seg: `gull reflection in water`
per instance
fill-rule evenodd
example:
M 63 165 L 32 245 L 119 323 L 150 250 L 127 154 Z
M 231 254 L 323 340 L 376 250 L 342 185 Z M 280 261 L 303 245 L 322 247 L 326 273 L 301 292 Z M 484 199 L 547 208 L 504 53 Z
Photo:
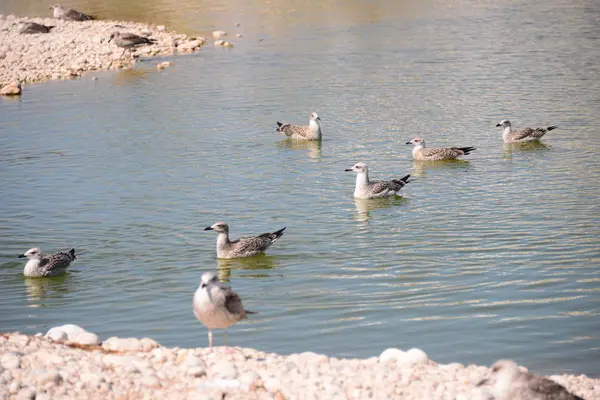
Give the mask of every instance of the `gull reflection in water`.
M 262 254 L 257 256 L 232 259 L 217 259 L 219 280 L 223 282 L 229 282 L 232 270 L 245 270 L 253 271 L 270 270 L 278 268 L 279 264 L 276 257 Z M 258 273 L 256 274 L 248 275 L 251 277 L 264 277 L 266 273 Z
M 549 150 L 552 147 L 538 140 L 533 141 L 524 142 L 508 143 L 504 143 L 504 148 L 503 159 L 512 159 L 513 153 Z
M 321 140 L 316 140 L 314 141 L 302 140 L 286 139 L 277 143 L 278 147 L 291 149 L 302 150 L 308 150 L 307 154 L 310 159 L 318 161 L 321 155 Z
M 414 176 L 422 177 L 426 175 L 426 171 L 429 169 L 441 169 L 446 168 L 463 169 L 467 169 L 471 166 L 471 162 L 466 160 L 461 160 L 455 159 L 457 160 L 433 161 L 424 161 L 414 160 L 413 165 L 413 171 L 415 172 L 410 173 Z
M 46 298 L 58 297 L 62 297 L 65 292 L 66 294 L 69 290 L 68 274 L 67 274 L 56 277 L 48 278 L 25 278 L 24 280 L 26 293 L 28 300 L 35 303 L 31 304 L 30 307 L 39 307 L 44 305 L 37 302 Z
M 368 222 L 371 218 L 371 212 L 378 209 L 395 207 L 396 206 L 400 206 L 409 201 L 405 198 L 400 196 L 393 196 L 391 197 L 375 199 L 361 199 L 355 198 L 355 203 L 358 213 L 357 220 L 361 222 Z

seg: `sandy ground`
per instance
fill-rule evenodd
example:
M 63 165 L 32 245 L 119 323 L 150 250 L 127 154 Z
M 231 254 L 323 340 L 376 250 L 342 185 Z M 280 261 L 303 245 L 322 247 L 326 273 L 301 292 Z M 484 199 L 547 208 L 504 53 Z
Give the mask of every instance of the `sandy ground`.
M 475 385 L 490 374 L 489 368 L 474 365 L 440 364 L 428 359 L 425 353 L 417 349 L 404 352 L 395 349 L 387 350 L 379 356 L 366 359 L 340 359 L 308 352 L 286 356 L 267 353 L 247 348 L 203 348 L 187 349 L 162 347 L 151 339 L 110 338 L 99 344 L 96 336 L 75 326 L 68 336 L 55 330 L 45 335 L 29 336 L 17 333 L 0 335 L 0 398 L 7 399 L 159 399 L 437 399 L 477 400 L 491 399 L 487 387 Z M 563 375 L 550 377 L 587 400 L 600 399 L 600 380 L 581 376 Z M 93 344 L 81 344 L 69 339 L 78 336 L 81 341 Z
M 130 22 L 100 20 L 79 22 L 58 20 L 51 18 L 20 18 L 0 15 L 0 87 L 17 80 L 26 83 L 39 82 L 55 79 L 70 79 L 90 71 L 123 68 L 131 65 L 133 57 L 148 57 L 191 52 L 200 48 L 206 39 L 193 37 L 168 31 L 163 27 Z M 114 31 L 128 32 L 155 39 L 158 43 L 148 46 L 138 47 L 130 55 L 127 51 L 121 58 L 123 50 L 107 40 Z M 49 33 L 27 34 L 18 33 L 24 22 L 34 22 L 54 27 Z

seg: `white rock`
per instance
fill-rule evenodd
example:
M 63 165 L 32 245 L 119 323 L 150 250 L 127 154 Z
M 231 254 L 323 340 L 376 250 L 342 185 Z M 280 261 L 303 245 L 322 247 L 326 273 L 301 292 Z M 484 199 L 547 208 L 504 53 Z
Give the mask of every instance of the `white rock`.
M 95 334 L 90 332 L 85 331 L 81 333 L 73 340 L 73 341 L 83 345 L 96 345 L 100 344 L 99 336 Z
M 214 43 L 215 46 L 221 46 L 226 42 L 223 40 L 216 40 Z
M 84 329 L 76 325 L 70 324 L 65 325 L 51 328 L 46 334 L 45 336 L 55 341 L 64 340 L 74 340 L 76 336 L 86 331 Z M 66 338 L 63 336 L 66 335 Z
M 163 25 L 159 25 L 155 28 L 157 28 L 157 30 L 163 32 L 161 31 L 165 31 L 166 27 Z
M 102 362 L 106 365 L 120 367 L 124 368 L 128 372 L 136 372 L 140 370 L 136 367 L 133 361 L 133 357 L 129 356 L 123 356 L 110 354 L 102 357 Z
M 197 367 L 192 367 L 187 370 L 187 374 L 190 376 L 197 377 L 201 377 L 206 376 L 206 368 L 201 366 L 195 366 Z
M 217 364 L 211 368 L 212 376 L 227 380 L 237 378 L 238 374 L 237 368 L 231 363 L 226 361 L 222 361 Z
M 88 388 L 92 389 L 96 389 L 101 383 L 105 382 L 105 380 L 104 376 L 92 373 L 84 373 L 80 375 L 80 377 L 81 381 L 85 383 Z
M 152 387 L 156 388 L 160 386 L 160 382 L 158 378 L 154 375 L 148 375 L 141 378 L 140 382 L 143 386 Z
M 46 372 L 41 374 L 37 376 L 36 381 L 39 386 L 43 386 L 48 383 L 52 383 L 53 385 L 58 384 L 62 381 L 62 378 L 60 374 L 56 372 L 52 371 L 48 372 Z
M 36 391 L 30 388 L 24 388 L 16 395 L 15 399 L 18 400 L 34 400 L 36 396 Z
M 139 339 L 135 338 L 125 338 L 111 337 L 104 341 L 102 345 L 104 349 L 120 351 L 138 351 L 142 349 L 142 345 Z
M 201 40 L 193 40 L 191 41 L 182 43 L 177 46 L 177 50 L 180 51 L 186 52 L 187 51 L 192 51 L 197 48 L 201 47 L 203 43 Z
M 379 357 L 379 361 L 382 363 L 385 363 L 389 361 L 396 361 L 400 360 L 404 358 L 406 353 L 403 351 L 396 348 L 388 348 L 381 353 Z
M 13 394 L 18 392 L 21 387 L 20 382 L 16 380 L 15 380 L 10 383 L 8 389 L 10 391 L 8 392 Z
M 213 31 L 213 38 L 218 39 L 227 35 L 227 32 L 220 30 L 215 30 L 217 31 Z
M 14 334 L 9 337 L 9 342 L 13 343 L 19 346 L 20 347 L 24 347 L 29 343 L 30 339 L 27 335 L 19 334 Z
M 18 369 L 20 366 L 20 357 L 14 353 L 10 352 L 3 355 L 0 359 L 0 363 L 2 367 L 8 370 Z
M 398 360 L 400 364 L 425 364 L 429 359 L 427 355 L 423 350 L 417 348 L 413 348 L 408 350 L 402 360 Z
M 143 338 L 139 340 L 143 351 L 150 351 L 160 346 L 159 345 L 158 343 L 152 339 L 148 338 Z M 169 66 L 172 64 L 169 62 L 164 62 L 168 64 L 167 66 Z

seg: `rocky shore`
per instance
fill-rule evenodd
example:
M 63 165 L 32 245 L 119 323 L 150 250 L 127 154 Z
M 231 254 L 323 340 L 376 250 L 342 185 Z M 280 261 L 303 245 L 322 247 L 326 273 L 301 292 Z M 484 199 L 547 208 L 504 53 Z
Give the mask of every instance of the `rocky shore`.
M 51 329 L 46 335 L 30 336 L 18 333 L 0 334 L 0 398 L 7 399 L 174 399 L 388 399 L 445 399 L 482 400 L 491 398 L 485 388 L 475 384 L 490 374 L 489 368 L 473 365 L 465 366 L 456 363 L 444 365 L 431 361 L 423 351 L 415 348 L 406 352 L 389 348 L 379 356 L 366 359 L 340 359 L 308 352 L 286 356 L 245 348 L 204 348 L 188 349 L 163 347 L 151 339 L 121 338 L 109 338 L 101 343 L 96 335 L 74 325 L 67 325 Z M 550 377 L 572 392 L 588 400 L 600 398 L 600 380 L 582 376 L 563 375 Z
M 91 71 L 122 68 L 130 66 L 132 62 L 132 56 L 127 52 L 121 57 L 123 50 L 108 40 L 112 32 L 118 31 L 132 33 L 154 39 L 156 43 L 148 46 L 138 47 L 132 51 L 133 57 L 142 57 L 161 56 L 176 53 L 189 53 L 198 49 L 206 42 L 205 38 L 190 37 L 186 35 L 167 31 L 164 26 L 157 26 L 131 22 L 97 20 L 79 22 L 62 20 L 51 18 L 36 18 L 8 16 L 0 15 L 0 88 L 12 82 L 32 83 L 58 79 L 69 79 Z M 27 21 L 54 27 L 47 33 L 25 34 L 19 32 Z

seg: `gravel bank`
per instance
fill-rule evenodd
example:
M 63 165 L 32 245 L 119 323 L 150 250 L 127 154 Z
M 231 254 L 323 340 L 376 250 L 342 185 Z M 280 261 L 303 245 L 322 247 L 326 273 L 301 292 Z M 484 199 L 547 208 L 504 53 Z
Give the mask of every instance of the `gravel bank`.
M 29 399 L 71 399 L 75 398 L 130 399 L 329 399 L 449 399 L 477 400 L 490 399 L 484 387 L 476 387 L 476 383 L 489 374 L 488 367 L 438 364 L 432 361 L 419 349 L 404 353 L 394 349 L 385 351 L 381 356 L 364 359 L 340 359 L 308 352 L 286 356 L 244 348 L 206 348 L 186 349 L 162 347 L 150 339 L 129 339 L 109 338 L 100 345 L 69 342 L 64 338 L 75 336 L 87 343 L 97 342 L 97 336 L 71 325 L 71 332 L 63 333 L 69 329 L 55 328 L 46 335 L 0 334 L 0 398 Z M 571 391 L 589 400 L 600 398 L 600 380 L 581 376 L 564 375 L 551 377 Z M 54 342 L 49 336 L 62 340 Z
M 55 79 L 69 79 L 90 71 L 123 68 L 131 65 L 132 59 L 127 53 L 121 58 L 123 50 L 107 40 L 113 31 L 129 32 L 155 39 L 157 44 L 137 48 L 133 51 L 134 57 L 146 57 L 168 55 L 177 52 L 191 52 L 200 48 L 206 39 L 193 37 L 166 31 L 163 27 L 131 22 L 113 21 L 89 21 L 79 22 L 67 21 L 50 18 L 21 18 L 0 15 L 0 87 L 17 80 L 26 83 L 39 82 Z M 54 27 L 49 33 L 23 34 L 19 32 L 24 22 L 33 22 Z

